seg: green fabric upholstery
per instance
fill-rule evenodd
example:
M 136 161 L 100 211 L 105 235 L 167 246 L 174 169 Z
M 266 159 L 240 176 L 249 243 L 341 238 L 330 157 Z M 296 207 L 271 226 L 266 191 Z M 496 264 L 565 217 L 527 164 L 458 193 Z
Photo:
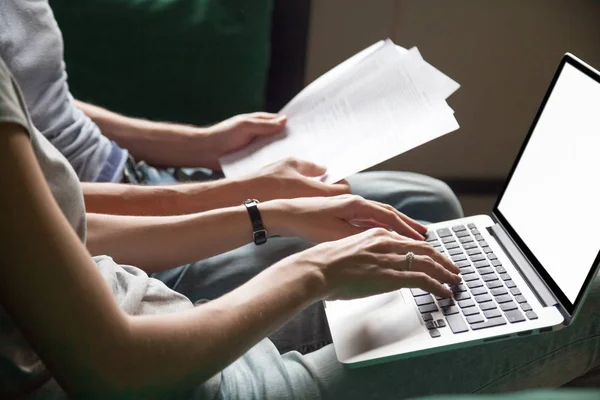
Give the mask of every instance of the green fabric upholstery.
M 563 400 L 567 399 L 572 400 L 596 400 L 600 399 L 600 391 L 587 389 L 573 389 L 567 390 L 563 389 L 549 390 L 538 390 L 518 392 L 504 394 L 486 395 L 459 395 L 437 396 L 431 396 L 420 398 L 418 400 Z
M 218 121 L 235 114 L 262 109 L 269 65 L 272 0 L 49 0 L 63 34 L 65 45 L 65 56 L 71 91 L 75 97 L 128 115 L 152 119 L 202 124 Z

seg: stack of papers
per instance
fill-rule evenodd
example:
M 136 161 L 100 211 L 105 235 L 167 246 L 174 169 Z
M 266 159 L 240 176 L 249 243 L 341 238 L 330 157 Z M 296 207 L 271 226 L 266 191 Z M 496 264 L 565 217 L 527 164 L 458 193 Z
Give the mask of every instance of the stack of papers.
M 378 42 L 350 58 L 323 75 L 309 85 L 287 104 L 279 113 L 288 116 L 287 128 L 279 135 L 254 142 L 243 150 L 224 156 L 220 160 L 224 174 L 231 178 L 254 172 L 271 163 L 290 157 L 311 161 L 327 167 L 327 174 L 320 179 L 325 182 L 333 183 L 460 128 L 446 99 L 459 88 L 459 84 L 426 62 L 416 47 L 408 50 L 396 45 L 390 40 Z

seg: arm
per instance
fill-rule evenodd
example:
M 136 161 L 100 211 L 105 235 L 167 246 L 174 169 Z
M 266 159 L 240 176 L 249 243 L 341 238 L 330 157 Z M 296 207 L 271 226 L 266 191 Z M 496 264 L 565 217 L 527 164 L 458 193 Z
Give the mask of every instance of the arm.
M 179 124 L 156 122 L 128 117 L 76 100 L 75 105 L 97 124 L 104 135 L 118 143 L 122 147 L 128 149 L 135 158 L 145 161 L 153 165 L 165 165 L 171 167 L 204 167 L 216 170 L 220 170 L 218 159 L 225 154 L 235 151 L 244 147 L 257 137 L 277 134 L 281 132 L 285 125 L 286 119 L 269 113 L 256 113 L 239 115 L 210 127 L 201 127 Z
M 263 201 L 275 199 L 284 199 L 302 197 L 331 196 L 349 193 L 350 189 L 346 183 L 331 185 L 312 179 L 325 173 L 326 169 L 312 163 L 289 158 L 272 164 L 262 169 L 257 173 L 238 179 L 223 179 L 215 181 L 174 185 L 147 186 L 106 183 L 82 183 L 82 187 L 87 211 L 93 213 L 120 215 L 178 215 L 195 213 L 220 208 L 238 205 L 248 198 L 257 198 Z
M 247 285 L 215 302 L 184 312 L 169 315 L 140 317 L 128 316 L 120 310 L 89 255 L 58 208 L 45 182 L 27 138 L 20 127 L 0 123 L 0 184 L 8 189 L 0 198 L 0 228 L 7 243 L 0 266 L 0 302 L 51 371 L 70 396 L 80 398 L 139 398 L 157 397 L 169 388 L 185 388 L 194 386 L 216 373 L 299 310 L 319 298 L 319 279 L 310 271 L 272 269 Z M 11 268 L 16 265 L 28 268 Z
M 454 284 L 460 279 L 426 257 L 416 257 L 411 272 L 397 270 L 404 260 L 399 255 L 401 251 L 425 252 L 448 268 L 449 262 L 424 244 L 405 240 L 380 229 L 351 237 L 344 243 L 331 242 L 287 259 L 268 269 L 240 288 L 210 303 L 180 313 L 148 316 L 128 316 L 119 308 L 87 252 L 63 216 L 45 182 L 23 128 L 0 123 L 0 186 L 11 189 L 0 196 L 0 229 L 6 242 L 3 261 L 0 265 L 0 304 L 9 314 L 43 361 L 70 396 L 76 398 L 155 398 L 176 388 L 183 390 L 194 386 L 218 372 L 304 307 L 323 297 L 352 297 L 417 285 L 438 295 L 449 296 L 450 292 L 435 279 Z M 379 257 L 383 260 L 380 268 L 369 264 Z M 362 292 L 352 293 L 351 286 L 362 288 Z M 357 249 L 368 250 L 352 258 Z

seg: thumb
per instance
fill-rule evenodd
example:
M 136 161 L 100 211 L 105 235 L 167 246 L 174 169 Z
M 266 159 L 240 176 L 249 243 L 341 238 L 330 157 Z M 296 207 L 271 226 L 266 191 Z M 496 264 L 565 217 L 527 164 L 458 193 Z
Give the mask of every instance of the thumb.
M 257 117 L 246 120 L 245 123 L 246 130 L 250 133 L 255 137 L 268 136 L 277 134 L 282 132 L 286 125 L 287 119 L 285 116 L 279 116 L 281 117 L 271 119 L 261 118 Z
M 294 160 L 291 166 L 298 172 L 303 175 L 307 177 L 317 177 L 321 176 L 326 173 L 327 169 L 326 167 L 309 161 L 299 160 Z

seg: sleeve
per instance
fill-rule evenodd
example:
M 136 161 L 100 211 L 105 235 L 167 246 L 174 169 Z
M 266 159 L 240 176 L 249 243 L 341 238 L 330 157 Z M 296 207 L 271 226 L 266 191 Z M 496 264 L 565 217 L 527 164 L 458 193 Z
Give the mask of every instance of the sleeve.
M 22 96 L 19 88 L 11 73 L 1 57 L 0 58 L 0 123 L 12 123 L 22 126 L 31 138 L 33 127 L 30 119 Z

